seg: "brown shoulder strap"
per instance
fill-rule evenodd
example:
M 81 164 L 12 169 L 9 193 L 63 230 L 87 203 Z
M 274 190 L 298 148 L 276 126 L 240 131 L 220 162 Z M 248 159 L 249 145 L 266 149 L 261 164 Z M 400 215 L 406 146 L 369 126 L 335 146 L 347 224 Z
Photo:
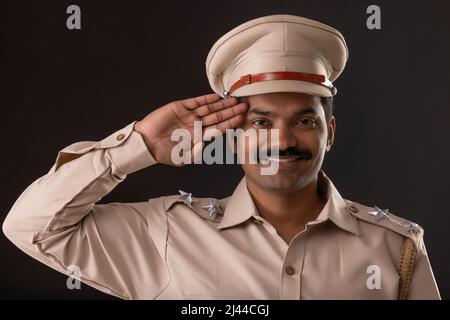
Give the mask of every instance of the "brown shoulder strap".
M 411 279 L 412 272 L 414 265 L 416 254 L 416 247 L 414 241 L 406 237 L 402 245 L 400 261 L 398 272 L 399 274 L 399 281 L 398 300 L 405 300 L 407 296 L 409 284 Z

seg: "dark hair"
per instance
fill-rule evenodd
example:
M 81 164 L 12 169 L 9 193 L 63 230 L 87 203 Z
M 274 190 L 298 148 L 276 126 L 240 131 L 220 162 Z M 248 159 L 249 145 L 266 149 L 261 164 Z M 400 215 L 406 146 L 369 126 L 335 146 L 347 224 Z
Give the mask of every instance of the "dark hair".
M 329 96 L 331 97 L 320 97 L 320 101 L 323 108 L 324 109 L 325 117 L 327 124 L 329 124 L 332 117 L 334 113 L 334 107 L 333 96 Z M 237 97 L 238 103 L 244 102 L 248 103 L 248 99 L 247 95 L 242 97 Z
M 333 96 L 329 96 L 331 97 L 321 97 L 320 99 L 323 109 L 324 109 L 325 117 L 327 124 L 329 124 L 334 113 L 334 107 Z

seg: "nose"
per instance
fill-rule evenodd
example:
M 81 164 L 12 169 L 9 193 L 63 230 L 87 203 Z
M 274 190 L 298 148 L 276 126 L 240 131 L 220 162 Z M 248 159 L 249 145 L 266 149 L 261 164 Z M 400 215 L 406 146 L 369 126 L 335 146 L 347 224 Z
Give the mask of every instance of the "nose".
M 278 147 L 279 145 L 279 150 L 285 150 L 289 148 L 290 147 L 295 147 L 296 145 L 296 139 L 291 127 L 289 125 L 285 124 L 281 124 L 277 128 L 279 132 L 279 140 Z

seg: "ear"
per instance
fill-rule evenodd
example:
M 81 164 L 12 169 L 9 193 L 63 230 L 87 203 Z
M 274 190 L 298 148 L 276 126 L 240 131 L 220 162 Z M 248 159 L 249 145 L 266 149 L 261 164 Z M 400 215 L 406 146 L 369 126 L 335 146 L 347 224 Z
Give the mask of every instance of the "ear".
M 334 116 L 333 115 L 329 122 L 327 127 L 328 131 L 327 140 L 327 144 L 326 151 L 329 152 L 334 141 L 335 134 L 336 128 L 336 120 Z

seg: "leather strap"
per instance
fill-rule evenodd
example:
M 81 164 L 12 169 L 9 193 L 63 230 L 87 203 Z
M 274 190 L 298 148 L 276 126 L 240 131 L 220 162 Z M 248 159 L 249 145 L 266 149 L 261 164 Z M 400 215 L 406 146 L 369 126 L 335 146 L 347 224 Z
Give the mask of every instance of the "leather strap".
M 402 245 L 400 261 L 398 272 L 399 274 L 399 281 L 398 300 L 405 300 L 407 297 L 409 284 L 410 282 L 416 256 L 417 249 L 414 243 L 411 239 L 405 238 Z
M 281 71 L 279 72 L 273 72 L 253 74 L 248 74 L 243 76 L 237 81 L 233 84 L 227 93 L 229 95 L 236 90 L 241 87 L 249 84 L 263 81 L 282 80 L 290 80 L 305 81 L 314 83 L 328 87 L 331 91 L 335 90 L 333 86 L 330 81 L 327 81 L 326 77 L 323 75 L 298 72 Z

